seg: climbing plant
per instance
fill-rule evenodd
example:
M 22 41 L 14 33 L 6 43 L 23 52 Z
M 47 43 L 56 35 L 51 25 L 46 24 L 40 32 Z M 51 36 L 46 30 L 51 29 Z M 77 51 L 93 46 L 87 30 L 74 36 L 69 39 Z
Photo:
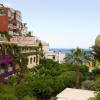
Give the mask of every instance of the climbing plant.
M 6 32 L 0 32 L 0 33 L 2 37 L 6 37 L 7 40 L 10 41 L 11 36 L 8 32 L 4 31 Z

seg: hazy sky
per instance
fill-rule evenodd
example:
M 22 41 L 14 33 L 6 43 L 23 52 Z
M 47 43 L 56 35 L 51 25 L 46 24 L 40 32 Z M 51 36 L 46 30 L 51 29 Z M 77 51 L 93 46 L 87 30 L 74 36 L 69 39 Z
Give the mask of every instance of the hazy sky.
M 0 0 L 0 3 L 8 4 L 10 6 L 21 11 L 23 16 L 23 21 L 28 23 L 28 26 L 29 30 L 33 31 L 34 33 L 33 35 L 40 37 L 40 39 L 47 41 L 50 45 L 50 47 L 69 48 L 79 47 L 84 48 L 88 48 L 92 46 L 96 37 L 100 32 L 100 0 Z

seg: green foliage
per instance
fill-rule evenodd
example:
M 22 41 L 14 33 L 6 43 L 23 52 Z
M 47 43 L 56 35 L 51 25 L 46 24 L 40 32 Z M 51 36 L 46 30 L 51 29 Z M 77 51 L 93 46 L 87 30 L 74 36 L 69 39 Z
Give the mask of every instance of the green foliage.
M 100 68 L 96 68 L 92 70 L 92 74 L 93 73 L 95 77 L 100 77 Z
M 32 86 L 31 88 L 30 84 L 24 83 L 19 83 L 21 84 L 17 85 L 15 93 L 18 98 L 22 100 L 25 96 L 28 96 L 26 95 L 32 96 Z
M 52 79 L 48 79 L 48 80 L 44 77 L 38 77 L 40 78 L 37 78 L 32 82 L 33 86 L 33 94 L 36 96 L 41 96 L 42 98 L 46 98 L 51 96 L 53 92 L 53 87 L 52 89 L 53 81 Z
M 36 98 L 34 97 L 26 96 L 22 99 L 25 100 L 36 100 Z
M 24 80 L 25 82 L 29 82 L 33 81 L 34 78 L 32 77 L 34 77 L 32 72 L 27 70 L 27 71 L 23 73 Z
M 58 63 L 53 61 L 53 60 L 46 59 L 42 59 L 40 62 L 40 65 L 31 70 L 27 70 L 22 73 L 19 74 L 17 73 L 13 76 L 10 77 L 6 85 L 4 83 L 3 87 L 1 84 L 0 87 L 0 95 L 5 94 L 11 95 L 15 97 L 19 99 L 17 100 L 36 100 L 36 98 L 42 98 L 40 99 L 45 100 L 50 99 L 52 100 L 56 100 L 56 98 L 51 98 L 51 97 L 54 97 L 60 92 L 67 87 L 71 87 L 71 88 L 75 87 L 76 73 L 75 67 L 71 64 L 68 63 L 64 64 L 58 64 Z M 80 74 L 80 82 L 84 80 L 86 70 L 84 68 L 84 71 L 80 71 L 79 76 Z M 34 96 L 36 97 L 35 99 Z
M 7 39 L 9 41 L 10 41 L 11 35 L 7 32 L 0 32 L 0 34 L 4 35 Z
M 100 91 L 96 96 L 97 97 L 93 99 L 95 100 L 100 100 Z
M 57 100 L 57 98 L 55 97 L 53 97 L 49 100 Z
M 84 76 L 87 76 L 89 72 L 89 68 L 87 66 L 83 65 L 81 66 L 80 67 L 80 72 L 83 73 Z
M 67 55 L 66 59 L 65 57 L 66 63 L 68 61 L 73 64 L 75 65 L 79 64 L 77 65 L 83 65 L 86 61 L 87 63 L 87 59 L 85 58 L 87 58 L 87 54 L 83 49 L 77 48 L 76 49 L 72 49 L 71 54 Z
M 86 63 L 87 63 L 88 60 L 86 59 L 89 59 L 87 53 L 83 50 L 79 48 L 75 48 L 77 49 L 73 49 L 69 55 L 67 55 L 66 59 L 65 57 L 66 62 L 70 63 L 75 66 L 76 74 L 76 88 L 79 88 L 80 80 L 80 71 L 83 71 L 79 69 L 81 69 L 81 65 L 82 66 Z
M 87 100 L 96 100 L 95 97 L 91 97 Z M 98 100 L 99 100 L 99 99 L 98 98 Z
M 93 98 L 88 99 L 91 100 L 100 100 L 100 77 L 96 79 L 95 84 L 96 92 L 96 96 Z
M 84 89 L 91 90 L 95 90 L 95 82 L 92 80 L 86 80 L 82 82 L 82 88 Z
M 15 87 L 11 85 L 7 85 L 6 83 L 6 85 L 2 84 L 0 86 L 0 100 L 18 100 L 18 99 L 14 93 L 15 93 L 14 90 L 15 92 Z
M 14 52 L 13 56 L 15 60 L 16 63 L 20 63 L 21 54 L 20 53 L 20 48 L 18 46 L 14 46 Z
M 21 54 L 21 60 L 20 64 L 21 68 L 20 66 L 21 70 L 21 73 L 23 73 L 27 70 L 28 60 L 27 56 L 24 55 L 23 57 Z
M 75 85 L 76 74 L 75 71 L 67 71 L 62 74 L 58 76 L 58 80 L 62 81 L 60 82 L 64 84 L 64 87 L 74 87 Z
M 18 100 L 18 98 L 16 96 L 7 94 L 2 94 L 4 95 L 0 95 L 0 100 Z
M 60 65 L 58 63 L 53 61 L 54 60 L 48 59 L 41 59 L 40 61 L 40 65 L 42 65 L 44 67 L 49 69 L 56 65 Z
M 17 82 L 16 77 L 16 75 L 12 75 L 14 76 L 10 76 L 8 82 L 9 85 L 16 85 L 16 80 Z
M 95 82 L 96 90 L 98 92 L 100 92 L 100 77 L 98 78 L 97 78 Z
M 96 60 L 100 61 L 100 46 L 94 46 L 92 47 L 94 52 L 93 54 L 95 59 L 98 59 Z

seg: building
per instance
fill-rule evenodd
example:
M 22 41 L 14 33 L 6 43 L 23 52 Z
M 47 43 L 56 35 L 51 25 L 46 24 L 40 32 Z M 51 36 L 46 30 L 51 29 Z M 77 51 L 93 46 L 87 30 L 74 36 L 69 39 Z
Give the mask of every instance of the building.
M 10 75 L 14 74 L 14 70 L 26 67 L 28 68 L 32 68 L 38 65 L 39 65 L 39 59 L 41 52 L 41 48 L 40 50 L 39 44 L 36 40 L 34 36 L 29 37 L 27 36 L 11 36 L 13 37 L 9 40 L 11 41 L 0 41 L 0 82 L 4 80 L 5 79 L 7 79 Z
M 87 100 L 91 97 L 94 97 L 95 95 L 95 91 L 85 90 L 79 89 L 67 88 L 64 90 L 56 96 L 57 98 L 57 100 Z
M 39 53 L 40 51 L 39 46 L 39 42 L 37 41 L 35 36 L 27 36 L 24 35 L 20 36 L 11 36 L 13 37 L 9 40 L 12 42 L 17 44 L 18 46 L 19 48 L 20 46 L 20 53 L 24 55 L 25 54 L 29 54 L 27 56 L 28 62 L 27 66 L 28 68 L 32 68 L 39 64 Z
M 14 42 L 18 44 L 19 45 L 27 46 L 25 45 L 32 46 L 30 45 L 34 46 L 38 46 L 38 41 L 36 41 L 36 37 L 34 36 L 30 36 L 20 35 L 22 36 L 18 35 L 15 35 L 10 38 L 10 42 Z
M 22 23 L 22 19 L 21 12 L 12 8 L 6 7 L 8 6 L 4 6 L 3 4 L 0 4 L 0 31 L 3 32 L 9 32 L 9 34 L 13 35 L 17 34 L 15 35 L 20 34 L 21 34 L 22 29 L 22 25 L 23 25 Z
M 27 35 L 28 31 L 27 29 L 28 29 L 26 25 L 27 25 L 26 23 L 22 23 L 22 19 L 21 12 L 18 10 L 16 10 L 12 8 L 6 6 L 2 4 L 0 4 L 0 43 L 4 45 L 4 48 L 3 47 L 2 45 L 1 49 L 4 49 L 5 48 L 4 52 L 5 53 L 1 55 L 4 55 L 9 52 L 6 49 L 6 46 L 10 46 L 8 44 L 14 43 L 15 46 L 16 44 L 19 54 L 22 55 L 27 55 L 26 57 L 28 60 L 27 66 L 28 68 L 32 68 L 37 65 L 39 64 L 39 54 L 41 53 L 39 53 L 41 49 L 39 49 L 39 42 L 37 37 L 33 36 L 29 36 Z M 9 41 L 8 41 L 6 36 L 10 34 L 11 36 L 12 34 L 12 36 Z M 14 52 L 17 52 L 15 51 L 14 50 L 13 46 L 12 49 L 13 47 L 13 51 L 11 52 L 10 53 Z M 20 62 L 22 62 L 21 56 L 20 58 Z M 8 34 L 5 33 L 5 34 L 2 32 L 8 32 Z
M 0 81 L 1 81 L 8 78 L 8 77 L 14 73 L 14 71 L 18 69 L 21 73 L 25 68 L 32 68 L 38 65 L 39 63 L 40 56 L 42 52 L 40 48 L 41 48 L 39 44 L 40 42 L 40 40 L 35 36 L 31 36 L 33 35 L 29 34 L 27 26 L 26 26 L 27 24 L 22 22 L 22 18 L 21 13 L 19 10 L 16 10 L 12 8 L 6 6 L 2 4 L 0 4 Z
M 49 50 L 49 43 L 48 43 L 44 41 L 40 41 L 42 45 L 43 54 L 46 55 L 46 54 Z
M 39 43 L 34 36 L 29 37 L 27 36 L 19 36 L 15 35 L 17 36 L 11 36 L 13 37 L 9 40 L 11 41 L 0 41 L 0 82 L 1 82 L 6 79 L 11 75 L 15 73 L 13 72 L 18 69 L 19 70 L 23 68 L 27 68 L 26 67 L 30 69 L 30 68 L 34 68 L 35 66 L 39 65 L 39 60 L 41 52 L 41 50 L 39 46 Z
M 65 53 L 61 52 L 53 51 L 48 51 L 45 55 L 45 56 L 47 59 L 51 59 L 55 61 L 56 61 L 61 64 L 62 63 L 64 63 Z
M 23 23 L 22 26 L 22 34 L 26 35 L 28 32 L 28 30 L 27 23 Z
M 44 42 L 46 41 L 41 41 L 42 45 L 43 53 L 45 58 L 50 59 L 51 59 L 58 62 L 59 63 L 64 63 L 64 59 L 66 56 L 66 54 L 62 52 L 58 51 L 55 51 L 51 50 L 53 51 L 49 50 L 49 43 Z

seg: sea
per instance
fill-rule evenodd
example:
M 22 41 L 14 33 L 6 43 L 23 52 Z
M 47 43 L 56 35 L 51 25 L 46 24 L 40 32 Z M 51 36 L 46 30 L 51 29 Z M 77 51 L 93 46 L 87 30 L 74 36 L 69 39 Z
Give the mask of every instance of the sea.
M 51 51 L 60 52 L 67 54 L 71 53 L 71 50 L 73 49 L 69 48 L 52 48 L 48 49 Z M 89 49 L 82 49 L 87 52 L 91 52 L 93 50 Z

